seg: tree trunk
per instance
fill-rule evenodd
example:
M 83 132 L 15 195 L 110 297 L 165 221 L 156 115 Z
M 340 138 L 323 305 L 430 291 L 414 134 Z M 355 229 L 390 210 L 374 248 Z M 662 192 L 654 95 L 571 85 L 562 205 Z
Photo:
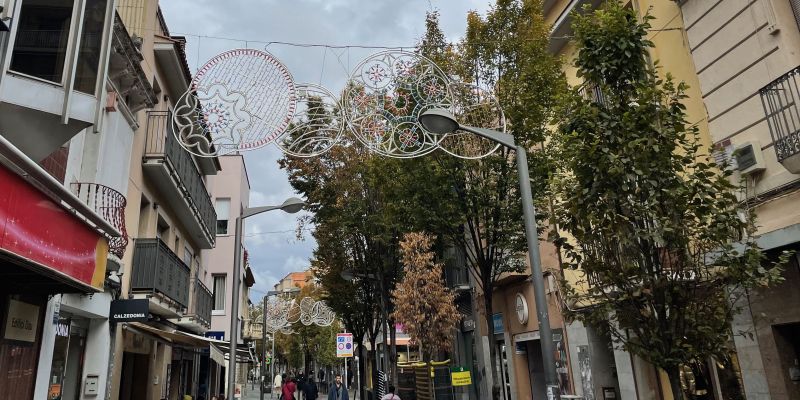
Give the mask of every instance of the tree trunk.
M 397 338 L 394 319 L 390 319 L 389 324 L 392 328 L 390 331 L 391 348 L 390 351 L 390 362 L 391 380 L 392 384 L 396 386 L 398 382 L 397 359 L 397 349 L 396 340 Z
M 678 366 L 672 367 L 666 369 L 670 384 L 670 386 L 674 400 L 683 400 L 684 396 L 680 379 L 680 370 Z
M 491 290 L 492 290 L 491 285 L 484 285 L 484 294 L 483 292 L 485 310 L 484 315 L 487 326 L 487 331 L 489 347 L 489 364 L 490 368 L 486 375 L 492 377 L 491 397 L 495 400 L 499 400 L 502 398 L 501 393 L 501 386 L 502 374 L 499 373 L 497 359 L 497 344 L 495 338 L 493 319 L 493 314 L 492 310 L 493 302 Z

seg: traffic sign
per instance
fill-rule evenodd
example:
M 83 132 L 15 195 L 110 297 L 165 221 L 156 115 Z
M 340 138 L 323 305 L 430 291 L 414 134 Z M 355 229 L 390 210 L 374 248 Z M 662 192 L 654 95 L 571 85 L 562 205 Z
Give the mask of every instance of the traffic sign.
M 354 357 L 353 335 L 350 333 L 338 333 L 336 340 L 336 351 L 337 357 Z

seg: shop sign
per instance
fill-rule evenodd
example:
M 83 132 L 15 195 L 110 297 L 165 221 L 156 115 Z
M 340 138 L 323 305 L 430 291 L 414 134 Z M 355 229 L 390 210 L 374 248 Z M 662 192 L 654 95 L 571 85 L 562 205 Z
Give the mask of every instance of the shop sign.
M 527 301 L 525 297 L 522 293 L 517 293 L 516 298 L 515 305 L 518 322 L 523 325 L 527 324 L 529 317 L 529 312 L 528 305 Z
M 149 315 L 149 303 L 148 299 L 124 299 L 120 300 L 112 300 L 110 308 L 110 323 L 127 322 L 147 322 Z
M 39 306 L 34 305 L 11 299 L 9 301 L 7 317 L 3 339 L 27 342 L 35 342 L 38 330 Z
M 500 334 L 504 333 L 504 326 L 503 322 L 502 313 L 495 313 L 497 314 L 493 314 L 492 318 L 494 330 L 495 335 L 496 334 Z
M 67 320 L 62 320 L 56 325 L 55 329 L 56 335 L 60 337 L 64 337 L 68 338 L 70 335 L 70 324 L 71 324 L 70 320 L 66 319 Z
M 451 367 L 451 374 L 452 386 L 467 386 L 472 384 L 471 375 L 470 371 L 462 367 Z
M 150 346 L 151 340 L 146 338 L 142 336 L 126 330 L 123 334 L 123 343 L 124 351 L 140 354 L 150 354 Z
M 527 346 L 525 342 L 521 342 L 517 341 L 516 343 L 515 341 L 515 354 L 519 355 L 523 355 L 527 353 Z
M 215 340 L 224 341 L 224 337 L 225 335 L 224 331 L 209 331 L 204 335 L 208 338 L 214 339 Z
M 513 336 L 513 340 L 515 343 L 529 341 L 538 340 L 540 339 L 540 335 L 539 331 L 534 331 L 530 332 L 520 333 Z
M 81 284 L 102 290 L 105 276 L 108 248 L 107 240 L 77 217 L 7 168 L 0 166 L 0 181 L 3 185 L 2 194 L 0 198 L 0 249 L 29 260 Z

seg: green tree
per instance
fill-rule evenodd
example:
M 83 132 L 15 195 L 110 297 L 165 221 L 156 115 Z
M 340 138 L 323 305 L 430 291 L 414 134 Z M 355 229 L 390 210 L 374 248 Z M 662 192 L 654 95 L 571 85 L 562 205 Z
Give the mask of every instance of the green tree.
M 505 113 L 506 131 L 514 136 L 516 143 L 530 150 L 540 148 L 545 136 L 547 123 L 551 121 L 557 95 L 565 86 L 558 60 L 547 52 L 548 26 L 543 20 L 541 0 L 498 0 L 485 18 L 473 12 L 467 15 L 467 29 L 464 40 L 455 48 L 445 43 L 435 14 L 428 14 L 426 34 L 420 42 L 419 52 L 437 62 L 449 75 L 483 89 L 497 97 Z M 428 229 L 465 251 L 468 267 L 481 294 L 483 317 L 488 330 L 490 369 L 484 372 L 493 378 L 492 398 L 500 397 L 499 369 L 496 360 L 496 345 L 492 322 L 493 304 L 493 286 L 503 273 L 524 270 L 524 254 L 526 247 L 520 202 L 544 199 L 550 162 L 542 150 L 529 153 L 529 167 L 533 181 L 533 199 L 520 199 L 513 151 L 502 147 L 491 155 L 480 160 L 460 160 L 447 155 L 439 155 L 431 159 L 438 165 L 431 169 L 448 181 L 450 192 L 441 197 L 449 206 L 439 209 L 447 219 L 431 221 L 439 225 Z M 462 116 L 473 125 L 496 126 L 498 117 L 489 114 Z
M 700 144 L 698 128 L 688 123 L 683 102 L 686 86 L 668 75 L 662 79 L 647 58 L 652 43 L 646 40 L 650 17 L 638 22 L 635 12 L 613 1 L 598 11 L 575 16 L 573 26 L 579 50 L 576 65 L 586 84 L 573 91 L 566 102 L 559 129 L 551 141 L 557 146 L 560 168 L 553 180 L 556 220 L 565 234 L 560 240 L 565 254 L 565 267 L 582 271 L 586 281 L 566 285 L 569 296 L 587 307 L 573 316 L 611 335 L 625 349 L 667 372 L 675 398 L 681 398 L 680 367 L 690 363 L 728 355 L 732 316 L 737 312 L 736 297 L 743 289 L 767 285 L 780 279 L 780 267 L 763 267 L 763 257 L 753 238 L 754 222 L 736 199 L 728 168 L 716 164 Z

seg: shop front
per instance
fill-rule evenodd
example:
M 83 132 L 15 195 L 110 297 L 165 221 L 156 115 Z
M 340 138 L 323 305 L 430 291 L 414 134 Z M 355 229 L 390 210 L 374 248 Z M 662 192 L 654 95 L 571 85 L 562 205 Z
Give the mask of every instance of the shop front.
M 56 331 L 60 332 L 58 369 L 62 371 L 56 379 L 52 390 L 76 391 L 85 377 L 66 373 L 83 362 L 80 347 L 88 328 L 87 321 L 79 318 L 61 319 L 52 317 L 48 310 L 50 297 L 60 293 L 100 293 L 103 288 L 108 247 L 106 238 L 97 222 L 101 220 L 96 214 L 88 215 L 65 188 L 55 185 L 49 187 L 40 183 L 47 180 L 42 175 L 43 171 L 27 164 L 10 168 L 11 161 L 2 158 L 0 169 L 0 398 L 25 400 L 34 398 L 42 344 L 45 331 L 52 328 L 54 341 Z

